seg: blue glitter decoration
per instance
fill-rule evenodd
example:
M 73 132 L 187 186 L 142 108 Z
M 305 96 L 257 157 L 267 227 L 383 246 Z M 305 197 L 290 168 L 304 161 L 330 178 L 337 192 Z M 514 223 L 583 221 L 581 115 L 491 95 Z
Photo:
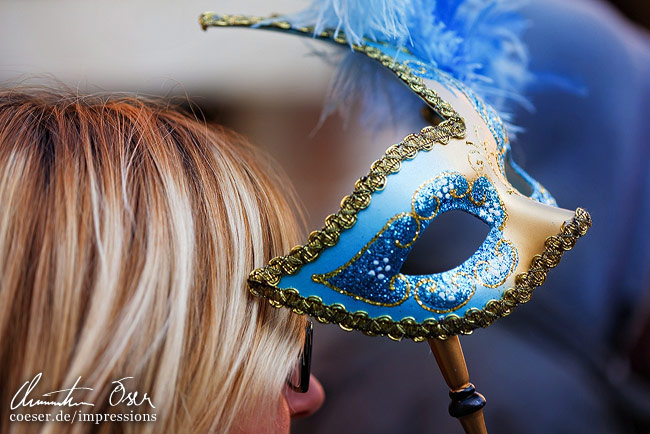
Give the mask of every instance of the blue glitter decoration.
M 403 253 L 411 250 L 403 248 L 417 237 L 420 227 L 418 220 L 411 215 L 405 213 L 392 218 L 382 231 L 375 238 L 355 259 L 353 265 L 331 277 L 324 275 L 313 275 L 312 279 L 346 294 L 355 296 L 369 303 L 387 306 L 394 306 L 404 301 L 409 296 L 409 289 L 404 280 L 396 277 L 406 257 Z
M 464 305 L 474 293 L 477 287 L 495 288 L 502 285 L 515 268 L 518 261 L 517 249 L 503 235 L 507 214 L 495 188 L 487 177 L 481 176 L 470 183 L 461 173 L 446 172 L 421 185 L 413 195 L 411 212 L 394 215 L 372 240 L 346 264 L 332 272 L 312 275 L 312 280 L 367 303 L 383 306 L 397 306 L 412 296 L 423 309 L 440 313 L 453 311 Z M 435 218 L 444 213 L 456 209 L 462 210 L 478 217 L 492 228 L 479 250 L 460 266 L 446 272 L 429 275 L 403 275 L 400 270 L 412 247 L 422 233 Z

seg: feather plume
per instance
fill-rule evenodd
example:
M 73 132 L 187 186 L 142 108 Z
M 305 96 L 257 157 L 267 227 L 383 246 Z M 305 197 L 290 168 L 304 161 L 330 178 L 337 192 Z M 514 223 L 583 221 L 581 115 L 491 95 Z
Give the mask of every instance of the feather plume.
M 424 126 L 419 111 L 425 104 L 415 93 L 408 90 L 402 82 L 396 79 L 393 73 L 376 62 L 370 61 L 365 55 L 355 52 L 351 52 L 346 55 L 340 63 L 337 71 L 329 85 L 325 102 L 318 127 L 332 114 L 338 111 L 344 122 L 345 128 L 351 119 L 360 119 L 363 125 L 376 132 L 389 128 L 396 132 L 402 130 L 409 131 L 418 130 Z
M 335 29 L 335 37 L 341 30 L 345 34 L 350 44 L 362 44 L 364 37 L 374 41 L 381 40 L 386 41 L 401 40 L 408 37 L 407 16 L 407 10 L 410 5 L 408 0 L 314 0 L 308 8 L 301 12 L 285 17 L 295 26 L 314 26 L 314 33 L 317 34 L 326 29 Z
M 315 26 L 315 34 L 327 28 L 344 32 L 350 44 L 362 44 L 364 39 L 385 41 L 407 49 L 427 63 L 451 75 L 471 88 L 507 120 L 513 103 L 518 103 L 530 109 L 530 105 L 523 95 L 524 90 L 534 77 L 529 71 L 527 51 L 520 37 L 527 25 L 526 21 L 517 11 L 522 2 L 514 0 L 316 0 L 306 10 L 284 18 L 296 26 Z M 384 93 L 384 97 L 394 99 L 394 89 L 407 93 L 406 88 L 369 87 L 369 81 L 374 84 L 382 74 L 369 72 L 369 66 L 354 64 L 358 62 L 372 62 L 364 56 L 351 56 L 342 63 L 330 87 L 324 113 L 328 115 L 337 107 L 349 108 L 352 96 L 368 101 L 378 99 L 377 92 Z M 362 103 L 364 108 L 362 118 L 378 120 L 402 118 L 392 110 L 402 104 L 376 104 Z

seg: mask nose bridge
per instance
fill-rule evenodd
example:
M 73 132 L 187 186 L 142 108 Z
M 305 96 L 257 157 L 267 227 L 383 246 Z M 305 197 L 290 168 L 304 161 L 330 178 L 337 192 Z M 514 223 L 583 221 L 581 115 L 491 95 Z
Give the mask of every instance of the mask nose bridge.
M 504 236 L 513 241 L 520 251 L 520 256 L 526 266 L 527 264 L 526 255 L 530 258 L 544 250 L 544 244 L 547 238 L 561 232 L 562 224 L 573 217 L 575 212 L 544 204 L 519 194 L 512 193 L 503 198 L 508 215 L 508 219 L 504 231 Z

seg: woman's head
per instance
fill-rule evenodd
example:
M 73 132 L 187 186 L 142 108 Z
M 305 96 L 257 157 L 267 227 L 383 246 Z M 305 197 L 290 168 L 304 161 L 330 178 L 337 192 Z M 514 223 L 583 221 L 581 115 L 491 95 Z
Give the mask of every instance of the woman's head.
M 178 432 L 221 432 L 244 430 L 248 414 L 272 417 L 284 403 L 279 394 L 301 347 L 305 319 L 251 296 L 245 287 L 248 272 L 292 247 L 299 239 L 290 201 L 280 192 L 287 186 L 241 137 L 222 129 L 212 128 L 165 105 L 129 98 L 87 97 L 43 91 L 0 91 L 0 371 L 0 408 L 7 413 L 12 398 L 23 383 L 42 371 L 42 378 L 31 396 L 39 399 L 43 393 L 68 388 L 81 376 L 79 385 L 95 389 L 74 394 L 76 400 L 94 403 L 86 412 L 105 413 L 156 412 L 156 424 L 75 423 L 76 430 Z M 111 382 L 126 377 L 127 390 L 147 393 L 156 408 L 109 406 Z M 20 426 L 3 417 L 0 431 Z

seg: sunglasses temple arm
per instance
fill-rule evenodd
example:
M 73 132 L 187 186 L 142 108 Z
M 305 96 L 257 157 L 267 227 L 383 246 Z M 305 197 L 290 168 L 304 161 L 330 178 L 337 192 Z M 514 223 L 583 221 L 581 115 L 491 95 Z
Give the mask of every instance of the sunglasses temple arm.
M 450 397 L 452 401 L 449 407 L 449 412 L 451 416 L 458 418 L 466 434 L 487 434 L 483 413 L 483 407 L 486 402 L 485 398 L 475 391 L 474 385 L 469 382 L 469 375 L 463 353 L 458 336 L 452 336 L 445 340 L 437 339 L 427 339 L 431 348 L 445 381 L 450 389 Z

